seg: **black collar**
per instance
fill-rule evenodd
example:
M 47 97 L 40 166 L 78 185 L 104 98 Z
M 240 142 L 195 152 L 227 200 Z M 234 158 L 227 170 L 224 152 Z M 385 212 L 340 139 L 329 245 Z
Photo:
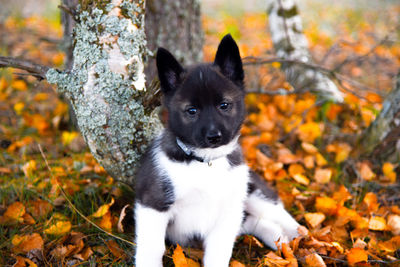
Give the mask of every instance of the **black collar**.
M 188 156 L 198 161 L 203 163 L 204 162 L 208 163 L 209 166 L 211 166 L 211 160 L 209 161 L 207 161 L 204 159 L 195 155 L 192 149 L 184 143 L 177 137 L 176 140 L 176 142 L 179 148 Z

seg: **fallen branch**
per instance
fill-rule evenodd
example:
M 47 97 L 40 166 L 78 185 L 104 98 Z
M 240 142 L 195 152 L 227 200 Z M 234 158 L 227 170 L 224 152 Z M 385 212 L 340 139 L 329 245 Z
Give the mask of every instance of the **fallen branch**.
M 34 76 L 41 80 L 46 78 L 46 74 L 47 72 L 50 68 L 46 66 L 31 62 L 31 61 L 16 58 L 10 57 L 6 57 L 0 56 L 0 68 L 12 67 L 15 68 L 27 71 L 28 72 Z

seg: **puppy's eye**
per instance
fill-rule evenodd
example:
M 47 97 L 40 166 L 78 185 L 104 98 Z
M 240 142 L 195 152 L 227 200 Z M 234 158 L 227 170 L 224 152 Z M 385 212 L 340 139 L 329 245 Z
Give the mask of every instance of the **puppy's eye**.
M 194 115 L 197 113 L 197 109 L 194 107 L 189 107 L 186 111 L 188 114 L 193 116 Z
M 223 110 L 227 110 L 230 104 L 225 102 L 222 102 L 219 106 L 220 109 Z

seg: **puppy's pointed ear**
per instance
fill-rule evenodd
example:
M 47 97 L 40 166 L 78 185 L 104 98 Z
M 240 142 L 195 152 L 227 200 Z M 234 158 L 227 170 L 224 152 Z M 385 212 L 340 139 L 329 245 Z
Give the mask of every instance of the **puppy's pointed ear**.
M 163 93 L 167 95 L 173 93 L 176 89 L 180 81 L 180 76 L 184 70 L 183 68 L 169 51 L 165 49 L 160 47 L 157 52 L 156 61 L 158 72 L 160 82 Z
M 243 87 L 244 73 L 241 59 L 240 54 L 238 47 L 236 43 L 230 34 L 226 34 L 223 38 L 220 43 L 215 57 L 214 64 L 218 66 L 223 74 L 228 78 L 238 85 L 238 86 Z

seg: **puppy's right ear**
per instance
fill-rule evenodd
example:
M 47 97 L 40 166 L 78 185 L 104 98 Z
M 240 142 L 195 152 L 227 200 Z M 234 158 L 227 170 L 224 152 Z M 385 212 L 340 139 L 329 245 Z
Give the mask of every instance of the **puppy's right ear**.
M 179 63 L 175 58 L 169 51 L 165 49 L 160 47 L 157 52 L 156 61 L 158 72 L 158 74 L 161 86 L 162 92 L 167 95 L 173 93 L 177 88 L 180 82 L 181 75 L 184 71 L 183 67 Z

